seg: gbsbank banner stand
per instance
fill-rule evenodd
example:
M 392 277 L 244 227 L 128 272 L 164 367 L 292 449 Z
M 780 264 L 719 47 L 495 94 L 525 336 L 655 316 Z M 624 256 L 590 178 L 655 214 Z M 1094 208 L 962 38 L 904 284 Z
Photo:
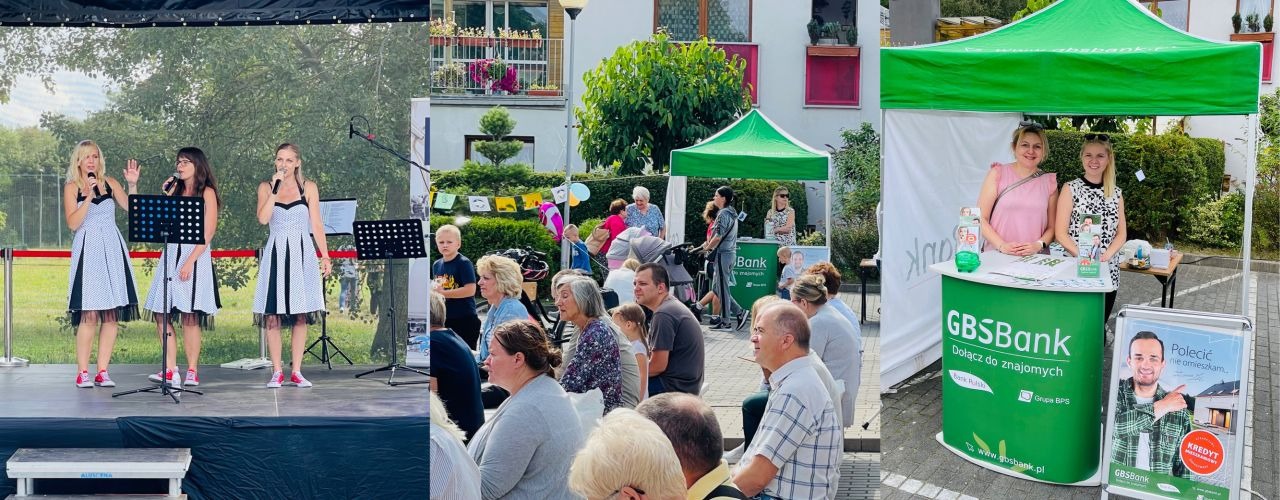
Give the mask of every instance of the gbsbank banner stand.
M 1248 388 L 1249 351 L 1254 328 L 1248 317 L 1199 312 L 1128 306 L 1119 312 L 1104 445 L 1107 454 L 1105 483 L 1107 492 L 1142 499 L 1189 498 L 1210 500 L 1239 498 Z
M 1060 263 L 1040 280 L 1018 279 L 1001 274 L 1025 267 L 1024 259 L 995 252 L 982 253 L 979 268 L 973 272 L 959 273 L 954 262 L 936 263 L 928 269 L 942 276 L 942 432 L 936 437 L 949 450 L 975 464 L 1010 476 L 1052 483 L 1095 486 L 1100 484 L 1102 380 L 1104 293 L 1112 289 L 1109 272 L 1094 280 L 1076 280 L 1074 265 Z

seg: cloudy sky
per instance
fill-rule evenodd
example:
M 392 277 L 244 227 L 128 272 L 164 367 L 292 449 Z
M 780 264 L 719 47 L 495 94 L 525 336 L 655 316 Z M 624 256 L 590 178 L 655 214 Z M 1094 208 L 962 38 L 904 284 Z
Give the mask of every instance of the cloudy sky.
M 54 74 L 55 87 L 53 92 L 47 91 L 37 77 L 23 76 L 17 79 L 8 103 L 0 104 L 0 126 L 11 128 L 31 126 L 38 126 L 40 115 L 45 112 L 59 113 L 72 118 L 83 119 L 90 113 L 105 108 L 107 104 L 107 92 L 111 89 L 103 83 L 77 72 L 61 71 Z

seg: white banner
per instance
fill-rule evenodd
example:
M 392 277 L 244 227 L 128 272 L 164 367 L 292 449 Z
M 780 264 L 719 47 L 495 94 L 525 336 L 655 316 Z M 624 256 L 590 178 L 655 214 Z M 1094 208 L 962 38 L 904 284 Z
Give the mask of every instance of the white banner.
M 669 176 L 667 187 L 665 204 L 663 211 L 666 218 L 666 240 L 678 244 L 686 241 L 685 236 L 685 220 L 687 193 L 687 176 Z
M 429 314 L 428 287 L 430 280 L 430 264 L 433 258 L 429 255 L 424 259 L 413 259 L 409 265 L 408 289 L 408 316 L 413 327 L 409 337 L 409 346 L 405 365 L 419 367 L 429 367 L 429 344 L 417 330 L 425 331 L 421 324 L 426 322 Z M 411 131 L 410 156 L 413 161 L 428 168 L 430 160 L 427 141 L 429 134 L 429 98 L 413 98 L 411 102 Z M 423 219 L 425 227 L 424 234 L 430 234 L 429 215 L 429 176 L 410 164 L 409 168 L 411 213 L 414 217 Z M 426 248 L 430 248 L 429 241 Z
M 957 214 L 961 206 L 975 206 L 982 182 L 993 161 L 1012 161 L 1011 136 L 1021 118 L 1018 113 L 972 113 L 910 110 L 890 110 L 885 113 L 882 170 L 883 221 L 880 228 L 882 275 L 881 334 L 881 389 L 888 389 L 940 359 L 941 331 L 941 277 L 928 271 L 928 265 L 953 259 L 956 246 Z

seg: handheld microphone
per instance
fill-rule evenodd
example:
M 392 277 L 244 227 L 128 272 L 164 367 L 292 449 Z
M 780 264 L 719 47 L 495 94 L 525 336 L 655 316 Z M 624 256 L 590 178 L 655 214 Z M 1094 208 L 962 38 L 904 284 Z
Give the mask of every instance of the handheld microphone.
M 94 191 L 95 197 L 101 197 L 101 193 L 98 185 L 94 185 Z M 93 172 L 89 172 L 87 177 L 96 181 L 97 175 Z
M 162 187 L 162 190 L 168 192 L 172 188 L 174 184 L 179 178 L 179 174 L 176 170 L 165 182 Z
M 349 122 L 349 139 L 353 138 L 356 133 L 353 122 Z
M 272 190 L 272 195 L 278 194 L 278 190 L 281 184 L 281 180 L 277 179 L 274 183 Z M 284 171 L 281 169 L 277 169 L 277 173 L 280 173 Z

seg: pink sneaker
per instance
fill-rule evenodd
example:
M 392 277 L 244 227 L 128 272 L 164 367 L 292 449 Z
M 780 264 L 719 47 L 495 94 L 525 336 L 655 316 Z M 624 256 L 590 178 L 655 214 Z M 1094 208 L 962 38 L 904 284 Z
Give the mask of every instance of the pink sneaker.
M 92 388 L 94 384 L 87 370 L 78 373 L 75 381 L 75 385 L 80 388 Z
M 274 372 L 266 386 L 268 388 L 280 388 L 283 382 L 283 374 L 279 371 Z
M 302 375 L 300 372 L 294 371 L 291 376 L 291 382 L 295 384 L 297 387 L 302 388 L 312 387 L 313 384 L 304 377 Z
M 116 385 L 114 381 L 110 378 L 108 373 L 106 370 L 102 370 L 97 373 L 94 379 L 94 385 L 102 387 L 115 387 Z
M 184 385 L 191 386 L 199 386 L 199 381 L 197 371 L 190 368 L 186 373 L 184 381 Z

